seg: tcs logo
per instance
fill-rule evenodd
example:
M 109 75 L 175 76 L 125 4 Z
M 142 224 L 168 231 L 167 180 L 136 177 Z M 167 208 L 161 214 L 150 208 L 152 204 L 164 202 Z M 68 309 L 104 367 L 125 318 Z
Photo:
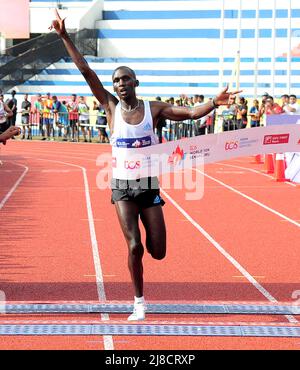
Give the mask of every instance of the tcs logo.
M 233 141 L 229 142 L 226 142 L 225 147 L 226 152 L 228 150 L 234 150 L 238 148 L 239 144 L 239 142 L 237 141 Z
M 138 169 L 140 168 L 140 161 L 125 161 L 124 164 L 125 169 L 131 169 L 129 170 Z

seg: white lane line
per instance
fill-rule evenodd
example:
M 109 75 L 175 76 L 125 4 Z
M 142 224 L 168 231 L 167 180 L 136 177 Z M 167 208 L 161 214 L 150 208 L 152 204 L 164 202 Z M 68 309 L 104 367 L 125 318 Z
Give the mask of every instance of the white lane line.
M 216 170 L 216 173 L 225 174 L 243 174 L 246 172 L 242 171 L 228 171 L 220 170 Z
M 93 159 L 91 158 L 82 157 L 74 156 L 71 154 L 67 155 L 69 154 L 60 153 L 59 156 L 61 158 L 66 157 L 64 158 L 78 159 L 88 161 L 95 163 L 97 159 L 98 155 L 103 153 L 104 152 L 100 152 L 99 154 L 95 154 L 95 156 Z M 23 153 L 30 153 L 31 155 L 38 154 L 39 154 L 47 156 L 53 156 L 57 158 L 57 154 L 53 153 L 50 153 L 46 151 L 42 151 L 36 150 L 37 151 L 26 150 L 26 149 L 21 152 Z M 31 157 L 24 157 L 25 159 L 29 158 L 33 158 Z
M 59 163 L 79 168 L 82 170 L 84 182 L 87 211 L 89 223 L 89 227 L 92 247 L 92 251 L 94 264 L 96 275 L 97 292 L 100 303 L 106 301 L 106 297 L 105 293 L 103 276 L 100 258 L 99 253 L 98 244 L 96 235 L 92 209 L 89 188 L 88 180 L 86 170 L 86 168 L 81 166 L 70 163 L 60 161 L 44 159 L 38 158 L 34 159 L 38 160 Z M 114 350 L 114 344 L 113 339 L 111 335 L 103 335 L 104 347 L 107 350 Z M 101 320 L 105 321 L 109 320 L 109 314 L 101 314 Z
M 242 275 L 266 298 L 273 303 L 278 303 L 278 301 L 248 272 L 245 268 L 241 266 L 239 262 L 232 257 L 217 241 L 193 219 L 174 199 L 162 189 L 160 190 L 164 195 L 191 223 L 218 251 L 238 270 L 239 270 Z M 291 315 L 285 315 L 289 322 L 296 323 L 299 321 Z
M 215 164 L 222 165 L 229 167 L 231 167 L 245 170 L 267 177 L 271 179 L 274 179 L 274 177 L 268 174 L 262 172 L 258 170 L 253 169 L 246 167 L 240 166 L 224 163 L 219 162 L 215 162 Z M 293 183 L 292 183 L 288 181 L 285 181 L 284 184 L 289 185 L 295 187 L 298 185 Z
M 200 173 L 215 182 L 216 182 L 221 185 L 230 190 L 243 197 L 261 207 L 285 220 L 298 227 L 300 227 L 300 223 L 297 222 L 281 213 L 266 205 L 247 195 L 241 192 L 219 180 L 199 170 L 200 169 L 195 168 L 194 170 Z
M 24 168 L 26 168 L 25 169 L 21 175 L 18 179 L 13 186 L 2 200 L 0 203 L 0 211 L 4 206 L 5 204 L 15 191 L 27 173 L 29 169 L 28 167 L 20 164 L 14 163 L 15 164 Z
M 69 170 L 53 169 L 46 169 L 48 170 L 43 169 L 45 170 L 40 170 L 41 173 L 68 173 L 72 171 Z

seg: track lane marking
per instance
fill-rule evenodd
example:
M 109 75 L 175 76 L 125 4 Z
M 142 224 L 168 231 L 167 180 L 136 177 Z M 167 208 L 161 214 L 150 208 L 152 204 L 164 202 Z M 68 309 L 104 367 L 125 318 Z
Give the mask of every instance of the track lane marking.
M 21 175 L 18 179 L 13 186 L 2 200 L 0 203 L 0 210 L 1 210 L 12 195 L 18 187 L 20 183 L 21 183 L 23 179 L 26 175 L 29 169 L 27 166 L 21 164 L 17 164 L 16 162 L 16 165 L 20 166 L 24 168 L 26 168 L 25 169 Z
M 271 179 L 271 176 L 261 173 L 258 171 L 252 169 L 246 168 L 244 168 L 250 171 L 258 173 L 264 176 L 270 177 Z M 86 158 L 79 158 L 82 160 L 90 161 L 94 161 L 94 160 Z M 298 322 L 297 320 L 295 321 L 293 320 L 295 320 L 292 316 L 292 319 L 290 318 L 287 319 L 291 322 Z M 294 224 L 296 224 L 292 220 L 287 217 L 286 219 L 286 221 L 291 222 Z M 270 295 L 274 300 L 271 300 L 271 302 L 276 302 L 277 304 L 277 300 L 273 297 Z M 276 211 L 271 209 L 268 209 L 269 207 L 266 206 L 263 208 L 267 207 L 268 210 L 273 211 L 273 213 L 278 211 Z M 229 185 L 223 184 L 220 185 L 227 187 L 231 187 Z M 164 192 L 167 198 L 169 198 L 168 194 L 165 193 L 162 188 L 162 192 Z M 244 197 L 248 198 L 248 196 L 247 196 L 242 193 L 240 195 L 244 196 Z M 262 286 L 262 291 L 266 291 L 265 290 Z M 300 226 L 297 222 L 296 225 L 296 226 Z M 221 165 L 226 165 L 226 164 L 221 163 Z M 234 189 L 235 192 L 240 193 Z M 197 223 L 196 224 L 202 229 Z M 173 203 L 171 199 L 169 200 Z M 282 216 L 286 217 L 287 216 L 282 215 Z M 249 273 L 250 277 L 252 276 Z M 257 283 L 258 282 L 255 282 L 259 285 L 261 285 Z M 242 163 L 245 163 L 243 162 L 239 161 Z M 278 213 L 278 214 L 280 215 L 279 211 Z M 214 180 L 217 181 L 218 183 L 218 180 Z M 253 201 L 255 202 L 254 198 Z M 223 252 L 227 253 L 226 251 Z M 228 165 L 228 166 L 232 166 L 230 165 Z M 224 249 L 221 247 L 220 247 L 220 248 Z M 221 253 L 223 254 L 222 251 Z M 226 255 L 225 256 L 227 259 Z M 266 292 L 269 294 L 267 291 Z M 50 154 L 49 152 L 48 154 Z M 67 157 L 66 155 L 65 157 Z M 68 157 L 70 157 L 69 155 Z M 73 156 L 72 158 L 74 158 Z M 44 160 L 46 160 L 45 158 Z M 62 161 L 61 163 L 63 163 Z M 70 165 L 72 165 L 71 163 Z M 76 166 L 75 164 L 74 166 Z M 206 176 L 208 176 L 207 174 Z M 287 184 L 289 184 L 288 182 Z
M 167 192 L 162 189 L 161 191 L 164 195 L 175 207 L 182 214 L 188 219 L 191 223 L 210 243 L 245 277 L 263 296 L 273 303 L 279 303 L 256 279 L 235 259 L 204 229 L 178 204 Z M 290 323 L 298 323 L 297 319 L 291 315 L 284 315 Z
M 220 162 L 215 162 L 214 164 L 222 165 L 235 168 L 247 170 L 251 172 L 259 174 L 259 175 L 267 177 L 271 179 L 274 179 L 274 177 L 268 174 L 261 172 L 261 171 L 246 167 L 234 165 L 229 164 Z M 297 184 L 291 183 L 293 182 L 286 181 L 282 183 L 288 185 L 295 187 L 297 187 Z
M 253 198 L 247 195 L 227 184 L 203 172 L 196 168 L 192 170 L 199 172 L 204 176 L 221 185 L 231 191 L 241 196 L 250 201 L 263 208 L 281 218 L 300 228 L 300 223 L 297 222 L 288 217 L 281 213 Z
M 106 301 L 106 297 L 104 287 L 104 283 L 99 253 L 94 221 L 93 220 L 93 213 L 91 204 L 91 200 L 89 190 L 89 185 L 86 170 L 86 168 L 75 164 L 55 160 L 40 158 L 32 158 L 35 160 L 58 163 L 79 168 L 82 170 L 84 183 L 87 211 L 89 223 L 89 227 L 92 247 L 92 251 L 94 264 L 96 275 L 97 294 L 98 294 L 99 301 Z M 103 337 L 104 345 L 105 350 L 114 350 L 113 339 L 111 335 L 104 335 Z M 102 321 L 106 321 L 110 319 L 108 314 L 101 314 Z M 29 156 L 28 159 L 32 159 Z

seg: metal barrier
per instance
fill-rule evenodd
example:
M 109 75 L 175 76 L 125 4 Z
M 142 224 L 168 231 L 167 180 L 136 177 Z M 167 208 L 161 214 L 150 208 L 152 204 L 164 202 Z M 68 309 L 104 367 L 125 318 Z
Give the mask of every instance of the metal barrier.
M 169 141 L 177 140 L 186 137 L 190 137 L 195 136 L 195 128 L 194 121 L 192 120 L 187 120 L 180 122 L 167 120 L 166 123 L 166 127 L 163 128 L 163 135 L 166 140 Z
M 50 112 L 32 113 L 26 115 L 22 113 L 20 126 L 22 130 L 21 139 L 37 137 L 43 139 L 53 140 L 61 138 L 64 140 L 72 140 L 77 141 L 90 135 L 91 139 L 93 139 L 102 135 L 110 137 L 110 131 L 108 125 L 98 124 L 98 117 L 105 117 L 105 116 L 92 113 L 92 112 L 87 115 L 82 115 L 78 113 L 70 112 L 60 112 L 56 113 Z M 168 141 L 172 141 L 187 137 L 191 137 L 195 135 L 195 126 L 194 121 L 190 120 L 179 122 L 167 120 L 167 124 L 162 130 L 164 139 Z
M 68 112 L 60 112 L 56 113 L 50 112 L 44 112 L 40 113 L 31 113 L 26 117 L 23 112 L 21 122 L 19 125 L 22 129 L 22 138 L 40 137 L 42 139 L 54 140 L 57 139 L 80 141 L 81 138 L 86 139 L 87 135 L 91 140 L 97 137 L 103 141 L 103 137 L 110 138 L 110 131 L 108 125 L 98 124 L 98 118 L 106 116 L 90 112 L 86 115 L 81 115 L 80 113 Z M 192 120 L 176 121 L 166 120 L 166 126 L 162 128 L 162 136 L 165 141 L 172 141 L 184 138 L 187 138 L 199 135 L 196 122 Z M 212 122 L 214 129 L 208 131 L 210 133 L 219 132 L 218 127 L 218 123 Z M 237 129 L 236 127 L 229 129 Z
M 21 129 L 21 139 L 31 139 L 35 137 L 45 140 L 53 140 L 60 139 L 66 141 L 68 140 L 73 141 L 78 141 L 82 138 L 88 142 L 96 137 L 100 138 L 103 136 L 108 138 L 110 133 L 108 125 L 98 124 L 97 121 L 99 115 L 91 113 L 87 116 L 79 113 L 69 112 L 60 112 L 56 113 L 50 112 L 39 112 L 33 113 L 26 114 L 22 113 L 21 117 L 21 121 L 18 125 Z

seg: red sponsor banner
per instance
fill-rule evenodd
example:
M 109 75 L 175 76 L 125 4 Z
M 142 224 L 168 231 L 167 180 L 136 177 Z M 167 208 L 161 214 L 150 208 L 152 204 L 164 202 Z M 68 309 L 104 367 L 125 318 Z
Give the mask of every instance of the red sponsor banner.
M 263 144 L 266 145 L 283 144 L 287 144 L 289 141 L 289 134 L 274 134 L 272 135 L 265 135 L 264 138 Z

